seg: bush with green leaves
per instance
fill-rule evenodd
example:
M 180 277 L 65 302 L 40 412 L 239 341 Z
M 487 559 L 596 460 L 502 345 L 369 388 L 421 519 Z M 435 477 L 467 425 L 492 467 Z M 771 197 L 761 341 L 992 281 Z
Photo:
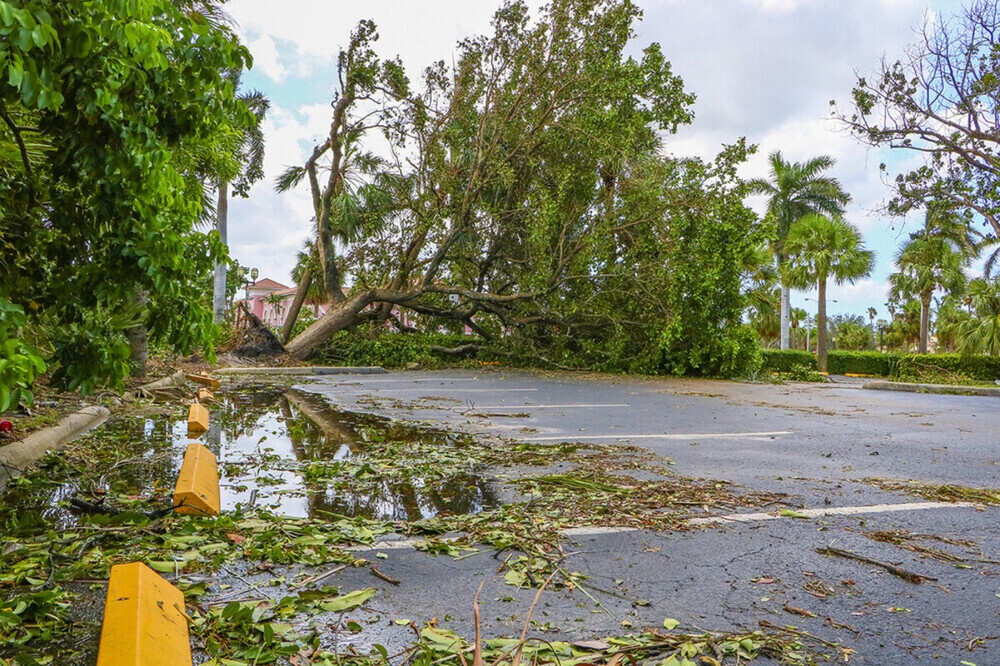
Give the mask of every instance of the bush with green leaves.
M 1000 379 L 1000 357 L 981 355 L 957 354 L 909 354 L 899 356 L 895 377 L 902 380 L 960 384 L 970 381 L 992 381 Z
M 360 327 L 353 331 L 341 331 L 334 335 L 311 359 L 316 362 L 337 365 L 359 366 L 374 365 L 389 368 L 402 368 L 413 362 L 425 367 L 459 362 L 465 356 L 434 353 L 433 347 L 455 348 L 466 345 L 471 342 L 480 343 L 480 339 L 454 334 L 426 333 L 403 333 L 379 330 L 371 331 L 369 327 Z
M 40 351 L 25 343 L 19 336 L 27 321 L 23 308 L 0 298 L 0 414 L 16 406 L 22 402 L 29 406 L 35 401 L 32 389 L 36 375 L 46 371 L 46 366 Z
M 793 350 L 761 349 L 763 363 L 762 370 L 773 372 L 791 372 L 794 366 L 802 366 L 815 371 L 817 365 L 816 357 L 812 353 L 800 350 Z
M 830 373 L 840 375 L 849 374 L 857 374 L 881 377 L 892 377 L 897 374 L 899 361 L 902 355 L 897 353 L 885 353 L 877 351 L 854 351 L 839 350 L 830 352 L 828 359 L 828 369 Z
M 796 364 L 792 366 L 788 372 L 784 373 L 788 379 L 793 381 L 816 382 L 825 381 L 826 379 L 823 374 L 813 368 L 803 365 Z
M 83 320 L 65 325 L 53 331 L 51 339 L 55 350 L 52 357 L 56 367 L 51 380 L 54 385 L 72 391 L 78 391 L 85 395 L 91 393 L 99 386 L 105 386 L 120 391 L 124 390 L 124 378 L 129 375 L 130 347 L 122 331 L 126 326 L 119 316 L 112 315 L 105 309 L 99 307 L 92 310 L 82 310 Z

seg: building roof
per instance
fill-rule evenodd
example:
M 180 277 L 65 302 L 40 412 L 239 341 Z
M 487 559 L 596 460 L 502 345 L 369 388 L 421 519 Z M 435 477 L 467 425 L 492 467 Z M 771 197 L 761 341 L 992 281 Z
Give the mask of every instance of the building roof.
M 264 291 L 275 291 L 288 289 L 288 287 L 269 278 L 265 278 L 255 282 L 250 288 L 251 290 Z

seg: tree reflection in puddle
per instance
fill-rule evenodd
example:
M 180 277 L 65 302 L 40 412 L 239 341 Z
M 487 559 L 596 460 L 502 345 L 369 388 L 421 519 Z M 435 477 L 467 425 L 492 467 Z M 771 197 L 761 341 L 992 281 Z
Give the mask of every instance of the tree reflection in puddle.
M 279 392 L 268 389 L 236 391 L 213 411 L 213 427 L 202 437 L 220 458 L 223 510 L 264 506 L 279 514 L 320 517 L 331 514 L 390 520 L 417 520 L 443 513 L 474 513 L 497 504 L 495 491 L 465 450 L 473 445 L 453 435 L 362 414 L 339 412 L 317 396 L 295 391 Z
M 475 513 L 499 504 L 493 484 L 483 477 L 472 444 L 459 436 L 364 414 L 341 412 L 330 407 L 321 396 L 266 387 L 249 387 L 228 391 L 211 407 L 210 429 L 198 439 L 218 455 L 223 512 L 265 507 L 279 515 L 324 518 L 333 514 L 385 520 L 417 520 L 443 513 Z M 3 494 L 4 506 L 0 508 L 0 531 L 10 534 L 53 526 L 68 528 L 78 524 L 79 514 L 68 506 L 71 499 L 82 500 L 115 513 L 131 509 L 142 512 L 167 506 L 188 441 L 186 420 L 159 414 L 148 416 L 117 416 L 85 437 L 79 444 L 87 452 L 85 465 L 75 456 L 50 456 L 41 462 L 45 475 L 28 484 L 14 484 Z

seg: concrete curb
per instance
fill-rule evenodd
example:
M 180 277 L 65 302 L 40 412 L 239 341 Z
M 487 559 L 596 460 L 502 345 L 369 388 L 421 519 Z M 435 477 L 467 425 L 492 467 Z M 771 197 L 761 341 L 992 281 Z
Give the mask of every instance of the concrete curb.
M 906 392 L 982 396 L 1000 397 L 1000 387 L 988 387 L 910 383 L 880 381 L 866 382 L 861 388 L 872 390 L 882 390 Z
M 217 375 L 328 375 L 351 374 L 384 374 L 388 371 L 383 368 L 376 366 L 344 367 L 328 366 L 305 366 L 303 367 L 237 367 L 221 368 L 214 371 Z
M 110 410 L 102 406 L 88 406 L 64 418 L 58 425 L 33 433 L 21 440 L 8 445 L 0 449 L 0 489 L 5 488 L 8 481 L 21 473 L 25 469 L 50 451 L 59 450 L 72 440 L 104 422 L 110 415 Z

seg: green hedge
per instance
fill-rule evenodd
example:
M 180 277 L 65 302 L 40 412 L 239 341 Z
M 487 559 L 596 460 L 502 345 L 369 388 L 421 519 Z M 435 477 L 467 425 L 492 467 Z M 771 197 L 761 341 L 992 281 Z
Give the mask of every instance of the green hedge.
M 800 350 L 789 350 L 763 349 L 762 354 L 763 360 L 762 371 L 769 372 L 791 372 L 795 366 L 803 366 L 811 371 L 817 369 L 817 360 L 814 354 Z
M 886 353 L 875 351 L 850 351 L 839 350 L 828 352 L 828 373 L 837 375 L 852 374 L 870 375 L 878 377 L 894 377 L 898 371 L 899 362 L 903 355 L 898 353 Z
M 993 381 L 1000 378 L 1000 357 L 992 356 L 949 354 L 930 354 L 926 355 L 911 354 L 900 357 L 896 377 L 903 380 L 930 381 L 941 383 L 961 383 L 962 380 Z
M 1000 357 L 990 356 L 951 354 L 907 354 L 899 352 L 857 351 L 833 350 L 828 353 L 828 372 L 835 375 L 853 374 L 868 375 L 906 381 L 918 381 L 959 384 L 970 381 L 992 381 L 1000 378 Z M 763 370 L 770 372 L 791 372 L 795 366 L 816 369 L 817 363 L 814 354 L 798 350 L 785 350 L 763 349 Z

